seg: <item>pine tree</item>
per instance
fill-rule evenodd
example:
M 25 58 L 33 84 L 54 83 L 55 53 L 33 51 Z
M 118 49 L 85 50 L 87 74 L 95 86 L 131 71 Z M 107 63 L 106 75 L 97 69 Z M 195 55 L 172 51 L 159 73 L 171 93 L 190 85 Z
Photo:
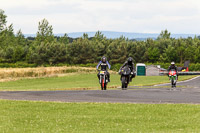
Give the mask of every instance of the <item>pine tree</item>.
M 49 42 L 53 42 L 54 40 L 53 29 L 51 25 L 49 25 L 49 22 L 45 19 L 44 19 L 40 22 L 39 23 L 38 30 L 36 38 L 36 43 L 40 43 L 39 44 L 42 42 L 46 43 Z

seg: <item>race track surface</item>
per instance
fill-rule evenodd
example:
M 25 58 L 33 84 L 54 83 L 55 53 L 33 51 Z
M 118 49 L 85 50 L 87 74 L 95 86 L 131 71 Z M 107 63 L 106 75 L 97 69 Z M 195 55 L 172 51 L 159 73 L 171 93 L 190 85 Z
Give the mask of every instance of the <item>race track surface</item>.
M 198 77 L 194 79 L 189 81 L 183 82 L 181 82 L 177 84 L 177 88 L 172 90 L 170 84 L 166 84 L 150 87 L 129 87 L 128 90 L 109 90 L 103 91 L 99 90 L 69 91 L 1 91 L 0 94 L 0 99 L 24 100 L 30 100 L 51 101 L 72 102 L 95 102 L 128 103 L 185 103 L 200 104 L 200 77 Z

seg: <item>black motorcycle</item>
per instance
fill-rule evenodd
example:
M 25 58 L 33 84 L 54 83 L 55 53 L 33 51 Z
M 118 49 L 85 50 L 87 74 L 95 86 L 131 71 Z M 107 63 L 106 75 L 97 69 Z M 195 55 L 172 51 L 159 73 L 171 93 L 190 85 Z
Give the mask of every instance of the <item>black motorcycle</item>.
M 127 88 L 130 81 L 131 70 L 130 69 L 128 66 L 126 66 L 123 68 L 122 69 L 119 73 L 121 76 L 122 90 L 126 90 L 126 88 Z

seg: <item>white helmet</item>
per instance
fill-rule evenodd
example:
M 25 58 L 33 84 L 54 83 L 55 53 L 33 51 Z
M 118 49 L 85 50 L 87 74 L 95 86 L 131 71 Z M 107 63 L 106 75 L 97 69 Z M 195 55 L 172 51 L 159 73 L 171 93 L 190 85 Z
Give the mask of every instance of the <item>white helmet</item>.
M 175 65 L 175 62 L 173 61 L 172 60 L 171 65 Z

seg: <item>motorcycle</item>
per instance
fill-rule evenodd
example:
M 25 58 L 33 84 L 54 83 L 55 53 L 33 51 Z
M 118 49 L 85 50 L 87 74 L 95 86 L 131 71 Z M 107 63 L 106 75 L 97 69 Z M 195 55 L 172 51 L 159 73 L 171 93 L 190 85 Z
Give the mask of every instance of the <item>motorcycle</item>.
M 102 70 L 98 70 L 100 75 L 100 77 L 99 82 L 101 86 L 101 90 L 106 90 L 108 81 L 107 72 Z
M 131 70 L 130 69 L 128 66 L 126 66 L 123 68 L 122 69 L 119 73 L 121 76 L 122 90 L 126 90 L 126 88 L 127 88 L 130 81 Z
M 177 75 L 176 71 L 174 70 L 170 70 L 169 73 L 169 78 L 171 82 L 172 88 L 175 87 L 176 87 Z

